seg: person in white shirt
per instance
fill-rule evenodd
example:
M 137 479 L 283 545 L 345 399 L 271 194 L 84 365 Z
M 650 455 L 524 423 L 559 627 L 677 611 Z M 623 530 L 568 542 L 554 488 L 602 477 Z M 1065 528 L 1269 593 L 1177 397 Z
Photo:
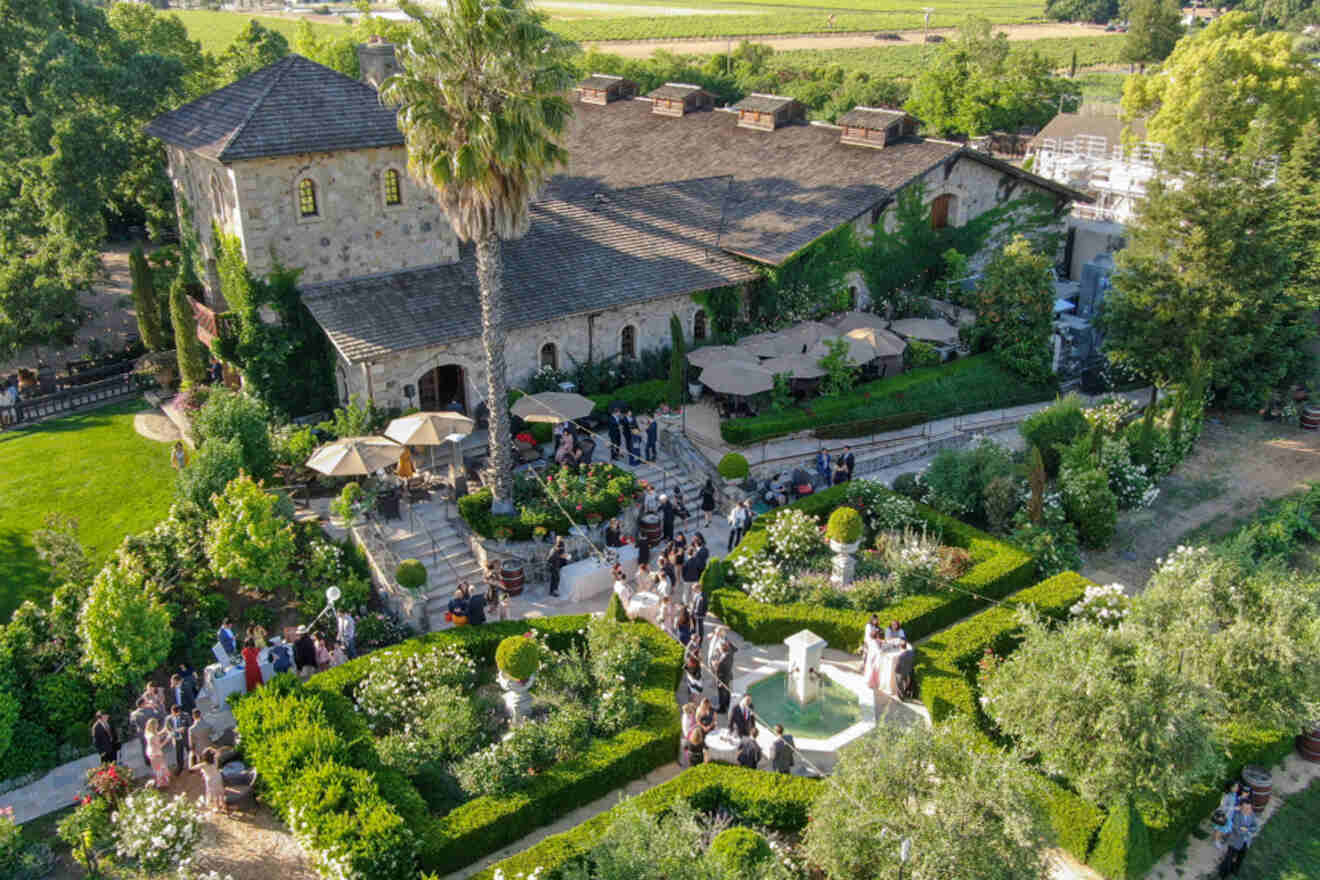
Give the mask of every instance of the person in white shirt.
M 884 632 L 884 639 L 888 640 L 892 639 L 899 640 L 905 640 L 907 637 L 898 620 L 892 620 Z
M 336 613 L 338 644 L 342 646 L 348 658 L 352 659 L 357 657 L 356 634 L 356 624 L 352 615 L 345 610 L 340 609 Z

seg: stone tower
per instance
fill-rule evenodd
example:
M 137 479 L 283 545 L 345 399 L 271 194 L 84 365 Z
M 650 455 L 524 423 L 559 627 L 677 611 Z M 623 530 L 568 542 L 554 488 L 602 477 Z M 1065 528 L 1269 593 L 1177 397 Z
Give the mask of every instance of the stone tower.
M 391 75 L 399 71 L 399 66 L 395 57 L 395 46 L 378 36 L 371 36 L 367 43 L 358 45 L 358 58 L 362 81 L 378 89 L 383 81 Z

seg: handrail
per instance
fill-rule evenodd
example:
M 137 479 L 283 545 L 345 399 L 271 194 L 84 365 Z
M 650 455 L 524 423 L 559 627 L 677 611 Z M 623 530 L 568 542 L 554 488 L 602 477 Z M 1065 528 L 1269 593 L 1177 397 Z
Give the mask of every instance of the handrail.
M 438 540 L 424 521 L 418 519 L 415 514 L 414 505 L 410 502 L 408 508 L 410 529 L 414 532 L 418 531 L 418 526 L 429 542 L 431 549 L 431 555 L 433 565 L 438 558 L 443 560 L 453 576 L 456 584 L 463 580 L 456 568 L 450 560 L 439 552 Z M 446 516 L 448 519 L 448 510 L 447 505 L 445 509 Z

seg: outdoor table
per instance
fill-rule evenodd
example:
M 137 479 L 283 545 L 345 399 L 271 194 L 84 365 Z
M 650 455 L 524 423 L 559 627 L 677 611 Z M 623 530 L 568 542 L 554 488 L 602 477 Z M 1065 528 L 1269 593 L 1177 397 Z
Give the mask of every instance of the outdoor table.
M 736 765 L 738 748 L 740 743 L 739 738 L 727 729 L 718 729 L 707 734 L 705 741 L 708 759 L 712 761 Z
M 632 597 L 627 609 L 628 616 L 632 619 L 645 620 L 655 625 L 659 625 L 658 618 L 660 603 L 660 598 L 657 594 L 650 592 L 638 592 Z
M 560 572 L 560 596 L 570 601 L 579 601 L 610 593 L 613 585 L 612 567 L 598 562 L 593 555 L 563 567 Z M 626 545 L 617 549 L 619 565 L 623 568 L 627 581 L 631 582 L 634 578 L 637 566 L 637 551 L 635 545 Z
M 213 706 L 217 709 L 227 709 L 227 698 L 234 693 L 243 693 L 247 690 L 243 664 L 224 666 L 216 662 L 206 667 L 204 674 L 204 686 L 211 696 Z M 268 652 L 263 650 L 260 654 L 259 663 L 263 683 L 271 680 L 275 675 L 274 664 L 265 658 Z
M 879 661 L 879 680 L 878 689 L 891 696 L 897 696 L 897 690 L 896 675 L 899 658 L 903 651 L 899 640 L 891 639 L 885 641 Z

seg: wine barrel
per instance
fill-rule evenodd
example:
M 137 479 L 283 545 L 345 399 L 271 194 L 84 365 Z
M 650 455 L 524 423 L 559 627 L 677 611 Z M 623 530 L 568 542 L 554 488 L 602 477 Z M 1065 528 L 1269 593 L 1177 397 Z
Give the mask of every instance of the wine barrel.
M 1315 722 L 1307 728 L 1298 739 L 1298 750 L 1304 759 L 1311 762 L 1320 762 L 1320 722 Z
M 1308 404 L 1303 409 L 1300 418 L 1300 424 L 1303 429 L 1310 430 L 1315 430 L 1320 429 L 1320 404 Z
M 520 595 L 524 587 L 524 568 L 521 562 L 513 560 L 505 560 L 501 566 L 501 579 L 504 591 L 510 596 Z
M 643 514 L 640 519 L 640 534 L 641 538 L 646 539 L 653 545 L 659 542 L 662 536 L 662 527 L 660 517 L 655 514 Z
M 1242 781 L 1250 789 L 1252 807 L 1257 811 L 1261 811 L 1268 805 L 1272 792 L 1272 780 L 1268 769 L 1259 765 L 1247 765 L 1242 772 Z

